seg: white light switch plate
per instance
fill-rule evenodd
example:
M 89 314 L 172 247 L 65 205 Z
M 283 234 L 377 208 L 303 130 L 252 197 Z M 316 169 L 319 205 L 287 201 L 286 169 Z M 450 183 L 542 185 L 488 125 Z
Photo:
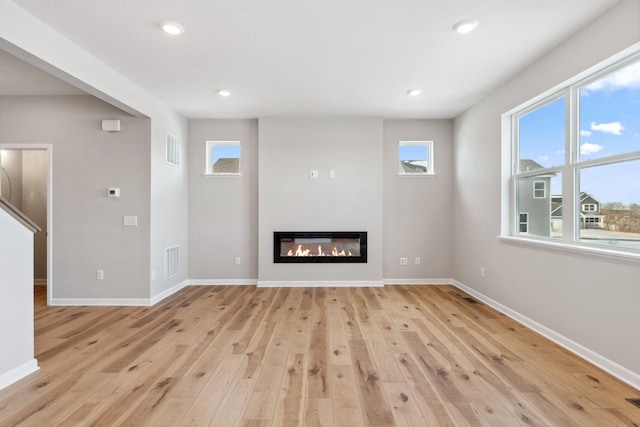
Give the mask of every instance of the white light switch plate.
M 137 216 L 124 216 L 124 225 L 127 226 L 137 226 Z

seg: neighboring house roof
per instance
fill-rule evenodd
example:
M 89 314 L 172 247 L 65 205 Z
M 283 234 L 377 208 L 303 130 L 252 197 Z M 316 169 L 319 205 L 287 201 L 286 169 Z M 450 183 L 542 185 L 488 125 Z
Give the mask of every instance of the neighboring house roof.
M 427 173 L 427 168 L 424 161 L 418 161 L 404 160 L 400 162 L 400 167 L 403 172 L 409 174 L 414 173 Z
M 591 195 L 585 192 L 581 192 L 580 197 L 580 202 L 583 204 L 595 204 L 599 206 L 600 202 Z
M 521 159 L 520 162 L 520 171 L 530 171 L 544 168 L 543 166 L 536 162 L 530 159 Z
M 597 211 L 581 212 L 580 215 L 584 217 L 603 217 L 605 216 L 600 214 L 600 202 L 590 194 L 586 192 L 580 192 L 580 204 L 596 204 Z M 553 195 L 551 198 L 551 218 L 557 218 L 562 216 L 562 196 L 557 195 Z
M 212 171 L 214 173 L 238 173 L 239 171 L 240 159 L 236 158 L 220 158 L 213 164 Z
M 519 172 L 525 172 L 539 170 L 545 167 L 536 162 L 530 159 L 520 159 L 520 168 Z M 542 178 L 550 178 L 557 175 L 556 171 L 541 175 L 537 175 L 529 178 L 537 179 Z

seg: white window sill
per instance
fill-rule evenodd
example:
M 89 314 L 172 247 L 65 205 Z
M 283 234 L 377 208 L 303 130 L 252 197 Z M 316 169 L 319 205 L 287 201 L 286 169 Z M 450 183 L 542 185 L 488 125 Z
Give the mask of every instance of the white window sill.
M 513 236 L 498 236 L 498 239 L 504 243 L 525 246 L 534 246 L 539 248 L 570 252 L 582 254 L 586 254 L 601 257 L 611 258 L 619 260 L 627 260 L 640 262 L 640 253 L 636 252 L 612 249 L 605 247 L 600 247 L 574 244 L 570 244 L 542 239 L 517 237 Z
M 413 174 L 409 174 L 397 173 L 398 177 L 405 178 L 428 178 L 435 177 L 438 175 L 434 173 L 430 174 L 417 174 L 419 173 Z
M 221 177 L 241 177 L 242 175 L 242 173 L 220 173 L 206 174 L 206 173 L 201 175 L 204 177 L 209 178 L 214 177 L 212 178 Z

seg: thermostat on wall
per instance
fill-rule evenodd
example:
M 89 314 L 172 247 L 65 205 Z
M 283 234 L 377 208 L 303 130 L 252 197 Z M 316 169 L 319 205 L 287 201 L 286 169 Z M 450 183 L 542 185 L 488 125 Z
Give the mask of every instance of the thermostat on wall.
M 120 188 L 109 188 L 108 191 L 108 196 L 111 197 L 120 197 Z

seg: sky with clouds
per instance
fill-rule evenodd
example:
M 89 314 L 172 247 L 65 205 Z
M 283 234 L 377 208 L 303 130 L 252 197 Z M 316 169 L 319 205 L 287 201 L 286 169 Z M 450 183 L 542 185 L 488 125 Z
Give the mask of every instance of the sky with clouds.
M 640 60 L 580 89 L 579 125 L 580 160 L 602 159 L 611 156 L 640 150 Z M 561 98 L 520 118 L 520 158 L 533 160 L 546 167 L 563 165 L 565 157 L 565 99 Z M 584 169 L 580 177 L 580 190 L 589 192 L 602 202 L 640 203 L 640 159 L 623 163 Z M 553 194 L 560 194 L 559 182 L 556 189 L 552 188 Z

